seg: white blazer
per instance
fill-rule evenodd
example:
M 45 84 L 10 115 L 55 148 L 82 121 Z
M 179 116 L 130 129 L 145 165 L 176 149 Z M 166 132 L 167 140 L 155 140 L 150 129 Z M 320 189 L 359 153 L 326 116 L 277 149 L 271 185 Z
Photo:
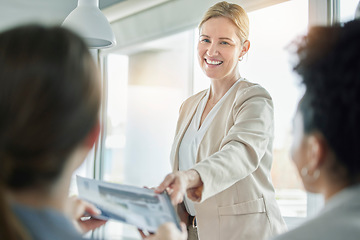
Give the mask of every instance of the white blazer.
M 214 119 L 199 146 L 196 163 L 193 168 L 199 173 L 204 184 L 200 203 L 195 204 L 196 215 L 198 223 L 198 232 L 200 240 L 229 240 L 233 239 L 256 240 L 266 239 L 283 232 L 286 228 L 275 199 L 274 189 L 272 185 L 270 173 L 272 161 L 273 127 L 273 105 L 271 97 L 265 89 L 258 85 L 242 80 L 227 97 Z M 178 153 L 181 141 L 201 100 L 206 95 L 206 90 L 189 98 L 182 104 L 171 154 L 173 171 L 178 171 L 179 162 Z

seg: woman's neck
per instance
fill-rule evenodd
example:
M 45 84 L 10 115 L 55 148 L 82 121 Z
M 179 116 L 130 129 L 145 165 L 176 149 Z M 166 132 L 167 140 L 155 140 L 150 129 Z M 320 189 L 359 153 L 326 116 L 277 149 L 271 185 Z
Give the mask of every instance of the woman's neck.
M 79 167 L 88 152 L 81 148 L 74 151 L 66 161 L 66 162 L 61 173 L 54 182 L 45 187 L 38 187 L 36 186 L 23 190 L 14 191 L 14 190 L 9 191 L 10 201 L 14 201 L 27 206 L 36 208 L 49 207 L 57 210 L 61 212 L 64 212 L 66 208 L 67 200 L 69 196 L 69 191 L 72 175 L 75 169 Z
M 337 176 L 336 176 L 330 172 L 330 173 L 326 171 L 322 171 L 321 173 L 322 177 L 319 182 L 320 182 L 318 188 L 321 190 L 319 190 L 324 197 L 324 201 L 326 202 L 338 193 L 351 185 L 346 179 L 345 175 Z
M 9 201 L 17 203 L 33 208 L 40 208 L 47 207 L 55 209 L 61 212 L 64 212 L 66 199 L 68 198 L 68 191 L 70 184 L 70 179 L 58 178 L 62 181 L 56 181 L 52 187 L 48 189 L 40 188 L 35 187 L 27 189 L 14 191 L 14 190 L 9 192 Z
M 210 89 L 209 101 L 218 102 L 226 93 L 236 82 L 239 78 L 240 80 L 240 74 L 237 75 L 230 78 L 218 79 L 211 79 L 211 84 Z
M 33 187 L 27 190 L 15 191 L 9 191 L 10 201 L 14 201 L 31 207 L 37 208 L 48 207 L 53 208 L 61 212 L 65 212 L 67 206 L 66 206 L 69 195 L 69 190 L 72 176 L 74 172 L 83 162 L 90 149 L 82 144 L 74 150 L 72 154 L 68 157 L 61 173 L 55 181 L 50 185 L 45 188 Z

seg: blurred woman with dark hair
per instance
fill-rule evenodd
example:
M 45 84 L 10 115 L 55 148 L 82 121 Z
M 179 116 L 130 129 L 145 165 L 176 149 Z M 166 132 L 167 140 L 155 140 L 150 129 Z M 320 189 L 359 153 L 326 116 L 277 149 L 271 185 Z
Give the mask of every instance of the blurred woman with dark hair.
M 359 159 L 360 151 L 360 46 L 360 21 L 352 21 L 343 26 L 321 27 L 312 28 L 307 36 L 299 42 L 297 50 L 299 61 L 294 70 L 302 77 L 302 81 L 306 88 L 306 92 L 299 104 L 297 113 L 294 119 L 294 138 L 292 148 L 292 158 L 301 176 L 306 191 L 323 194 L 325 201 L 325 206 L 318 216 L 308 221 L 300 227 L 280 236 L 276 240 L 301 239 L 314 239 L 318 240 L 341 239 L 354 240 L 360 237 L 360 163 Z
M 65 29 L 58 27 L 48 28 L 33 25 L 20 27 L 0 33 L 0 210 L 2 214 L 0 222 L 0 239 L 8 240 L 39 239 L 82 239 L 80 233 L 76 229 L 71 221 L 75 217 L 80 217 L 85 210 L 96 215 L 96 208 L 74 201 L 75 205 L 67 205 L 69 187 L 73 171 L 82 163 L 97 138 L 99 131 L 98 113 L 100 104 L 100 83 L 94 62 L 84 42 L 76 35 Z M 89 230 L 104 224 L 104 221 L 92 219 L 81 226 Z
M 0 34 L 0 200 L 0 239 L 13 240 L 57 240 L 64 239 L 68 240 L 83 239 L 81 234 L 101 226 L 107 221 L 92 218 L 82 221 L 84 214 L 96 215 L 100 212 L 92 205 L 76 198 L 68 198 L 71 177 L 75 169 L 81 165 L 97 138 L 100 130 L 98 117 L 101 97 L 101 88 L 99 74 L 86 45 L 80 37 L 68 30 L 58 27 L 47 28 L 35 25 L 30 25 L 11 29 Z M 159 235 L 167 231 L 167 226 L 176 227 L 168 223 L 158 229 Z M 182 224 L 183 232 L 186 227 Z M 180 236 L 186 236 L 185 232 Z

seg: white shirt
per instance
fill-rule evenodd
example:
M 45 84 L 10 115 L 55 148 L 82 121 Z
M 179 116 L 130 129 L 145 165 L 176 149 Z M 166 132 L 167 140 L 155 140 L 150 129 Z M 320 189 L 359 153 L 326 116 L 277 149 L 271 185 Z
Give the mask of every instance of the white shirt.
M 184 135 L 179 148 L 179 170 L 183 171 L 187 170 L 191 168 L 195 165 L 197 156 L 198 148 L 201 142 L 211 123 L 216 115 L 222 104 L 226 98 L 232 90 L 242 79 L 242 78 L 235 82 L 231 87 L 209 112 L 201 126 L 200 125 L 201 118 L 209 97 L 210 89 L 207 90 L 206 96 L 202 99 L 190 124 Z M 185 194 L 185 198 L 184 202 L 187 210 L 190 215 L 195 216 L 196 214 L 194 206 L 194 202 L 188 199 Z

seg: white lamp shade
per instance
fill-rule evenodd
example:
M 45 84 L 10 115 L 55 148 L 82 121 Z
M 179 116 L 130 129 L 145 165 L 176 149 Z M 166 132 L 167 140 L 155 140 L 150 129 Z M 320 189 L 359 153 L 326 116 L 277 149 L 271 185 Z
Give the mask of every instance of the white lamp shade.
M 78 0 L 78 5 L 68 16 L 61 25 L 72 30 L 82 36 L 90 48 L 108 48 L 116 45 L 116 40 L 114 34 L 112 30 L 109 22 L 103 14 L 98 7 L 99 3 L 99 0 Z

